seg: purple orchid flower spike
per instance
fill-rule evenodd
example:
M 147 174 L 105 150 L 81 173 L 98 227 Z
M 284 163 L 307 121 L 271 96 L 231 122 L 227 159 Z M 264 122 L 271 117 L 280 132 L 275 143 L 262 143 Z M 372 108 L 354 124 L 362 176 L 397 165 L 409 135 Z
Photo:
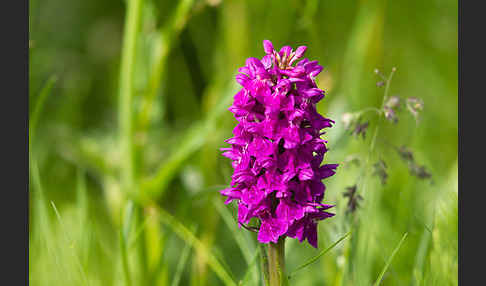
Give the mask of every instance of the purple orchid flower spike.
M 331 127 L 334 121 L 320 115 L 316 109 L 316 104 L 325 97 L 324 91 L 318 88 L 314 79 L 323 69 L 317 62 L 302 58 L 308 47 L 300 46 L 295 51 L 289 46 L 284 46 L 277 52 L 270 41 L 264 39 L 263 44 L 265 55 L 261 60 L 254 58 L 248 58 L 244 67 L 240 68 L 236 80 L 243 87 L 234 97 L 234 102 L 229 109 L 234 115 L 238 123 L 233 132 L 234 136 L 226 141 L 231 147 L 222 149 L 224 156 L 232 160 L 234 171 L 230 188 L 222 190 L 221 194 L 227 197 L 226 204 L 236 200 L 238 204 L 238 221 L 240 226 L 249 223 L 252 218 L 259 219 L 258 241 L 262 243 L 275 243 L 285 237 L 297 238 L 300 242 L 307 240 L 313 247 L 317 247 L 317 222 L 333 216 L 328 210 L 333 206 L 321 203 L 324 197 L 325 187 L 321 180 L 333 176 L 338 164 L 321 164 L 327 150 L 325 141 L 321 139 L 322 129 Z

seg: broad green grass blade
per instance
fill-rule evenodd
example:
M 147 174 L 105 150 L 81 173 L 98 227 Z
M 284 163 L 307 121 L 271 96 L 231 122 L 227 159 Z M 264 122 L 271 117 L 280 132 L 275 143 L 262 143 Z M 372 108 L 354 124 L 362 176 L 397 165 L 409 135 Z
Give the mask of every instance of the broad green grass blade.
M 337 245 L 343 240 L 351 234 L 351 231 L 350 231 L 347 233 L 331 245 L 329 247 L 322 251 L 317 255 L 310 259 L 300 266 L 298 267 L 290 273 L 289 278 L 290 279 L 292 275 L 293 275 L 298 271 L 306 267 L 315 262 L 319 259 L 325 254 L 332 249 Z
M 395 249 L 394 250 L 389 258 L 380 274 L 374 284 L 374 286 L 378 286 L 381 282 L 383 278 L 383 277 L 391 263 L 394 257 L 398 251 L 408 235 L 407 231 L 403 236 L 402 238 Z
M 174 217 L 162 209 L 158 209 L 160 213 L 160 219 L 163 223 L 171 228 L 180 238 L 193 247 L 197 250 L 207 256 L 208 264 L 225 285 L 237 286 L 237 285 L 212 252 L 187 228 Z

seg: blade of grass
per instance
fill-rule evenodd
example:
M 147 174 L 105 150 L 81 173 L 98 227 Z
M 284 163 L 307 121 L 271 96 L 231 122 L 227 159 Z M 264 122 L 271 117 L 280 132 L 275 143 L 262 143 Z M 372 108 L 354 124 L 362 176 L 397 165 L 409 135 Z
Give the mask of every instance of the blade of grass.
M 378 286 L 381 282 L 385 273 L 390 265 L 392 261 L 392 260 L 400 248 L 406 238 L 408 234 L 407 232 L 406 232 L 392 253 L 381 272 L 376 281 L 374 284 L 374 286 Z
M 249 245 L 249 244 L 244 238 L 241 232 L 239 232 L 236 226 L 237 222 L 232 216 L 228 209 L 222 205 L 220 199 L 214 199 L 213 204 L 219 213 L 230 230 L 235 239 L 236 242 L 240 249 L 245 260 L 248 266 L 252 260 L 252 256 L 251 254 L 254 247 Z
M 35 133 L 38 121 L 46 100 L 49 94 L 50 95 L 51 94 L 51 90 L 58 78 L 54 75 L 49 78 L 44 86 L 41 90 L 40 92 L 34 108 L 30 116 L 29 117 L 29 148 L 30 150 L 31 142 L 35 135 Z
M 179 284 L 184 268 L 189 257 L 190 249 L 191 251 L 191 246 L 190 244 L 186 244 L 183 249 L 177 266 L 174 275 L 174 277 L 172 281 L 171 286 L 175 286 L 179 285 Z
M 208 264 L 215 273 L 221 280 L 226 285 L 230 285 L 235 286 L 237 285 L 212 252 L 187 228 L 174 217 L 161 208 L 157 209 L 160 213 L 160 219 L 162 223 L 170 227 L 174 233 L 187 243 L 193 247 L 198 251 L 205 254 L 208 260 Z
M 238 231 L 237 225 L 237 221 L 233 217 L 226 207 L 222 206 L 220 199 L 213 200 L 213 204 L 216 208 L 223 220 L 230 230 L 236 242 L 239 247 L 244 258 L 249 268 L 253 260 L 251 255 L 254 251 L 255 247 L 248 238 L 248 232 L 244 232 Z M 251 272 L 253 273 L 252 277 L 254 282 L 256 283 L 258 279 L 257 272 Z
M 432 234 L 426 229 L 424 229 L 417 252 L 415 258 L 415 264 L 413 270 L 413 275 L 414 281 L 413 279 L 412 285 L 421 285 L 422 283 L 421 282 L 423 278 L 424 272 L 425 274 L 424 267 L 424 262 L 427 255 L 430 249 L 429 245 L 431 240 Z
M 135 247 L 136 246 L 136 242 L 138 242 L 141 237 L 144 230 L 148 223 L 150 218 L 148 217 L 146 217 L 143 222 L 134 233 L 133 238 L 129 240 L 126 241 L 128 242 L 127 245 L 128 249 L 131 249 Z
M 45 200 L 41 181 L 39 171 L 36 160 L 32 159 L 29 165 L 30 169 L 30 175 L 32 176 L 32 180 L 33 184 L 32 185 L 34 192 L 31 193 L 32 195 L 31 201 L 33 201 L 35 214 L 38 215 L 32 218 L 39 221 L 37 223 L 33 223 L 33 221 L 28 222 L 31 224 L 39 227 L 39 229 L 35 231 L 39 236 L 40 241 L 43 232 L 47 233 L 50 227 L 47 212 L 45 205 Z
M 127 242 L 129 239 L 129 235 L 132 223 L 133 211 L 133 204 L 130 200 L 126 205 L 125 209 L 122 228 L 120 228 L 119 235 L 119 239 L 122 262 L 122 270 L 124 277 L 125 281 L 125 285 L 130 286 L 131 284 L 131 277 L 129 265 L 128 260 L 128 249 Z
M 134 184 L 133 143 L 132 115 L 133 79 L 137 41 L 142 11 L 143 0 L 127 0 L 127 4 L 124 31 L 124 37 L 123 41 L 119 84 L 119 107 L 118 114 L 120 149 L 122 156 L 121 178 L 123 183 L 124 191 L 131 190 Z
M 43 188 L 36 160 L 32 159 L 30 166 L 33 183 L 34 192 L 33 193 L 34 207 L 35 205 L 34 211 L 36 215 L 34 221 L 30 221 L 29 224 L 36 226 L 34 232 L 38 234 L 39 246 L 38 250 L 42 256 L 43 245 L 47 251 L 47 255 L 48 259 L 43 263 L 50 264 L 50 259 L 52 259 L 56 269 L 60 271 L 65 271 L 65 263 L 61 263 L 59 253 L 54 250 L 55 246 L 55 236 L 52 230 L 46 205 L 47 204 L 44 195 Z M 61 277 L 55 274 L 52 278 L 61 286 L 61 280 L 65 281 L 71 279 L 66 279 L 66 277 Z M 33 251 L 29 251 L 29 261 L 30 263 L 32 253 Z M 71 275 L 69 272 L 68 277 Z M 30 239 L 28 243 L 31 243 Z
M 86 180 L 84 170 L 77 168 L 76 197 L 77 195 L 76 202 L 78 214 L 79 229 L 76 233 L 79 243 L 81 252 L 80 256 L 84 265 L 88 265 L 89 246 L 92 236 L 90 229 L 90 222 L 88 217 L 89 211 L 89 204 L 87 191 Z
M 60 224 L 62 229 L 64 230 L 64 234 L 67 242 L 68 242 L 69 246 L 72 250 L 72 254 L 77 265 L 82 278 L 84 281 L 84 285 L 89 285 L 89 282 L 87 278 L 86 273 L 81 262 L 79 257 L 76 252 L 75 243 L 75 241 L 71 239 L 67 231 L 66 232 L 67 229 L 63 222 L 59 212 L 58 211 L 53 201 L 50 201 L 51 205 L 53 208 L 55 212 L 57 218 Z
M 331 245 L 329 247 L 322 251 L 317 255 L 313 257 L 291 272 L 288 277 L 290 279 L 292 275 L 293 275 L 298 271 L 306 267 L 315 262 L 319 259 L 325 254 L 332 249 L 337 245 L 343 240 L 351 234 L 351 231 L 350 231 L 347 233 Z
M 257 276 L 257 264 L 258 258 L 260 254 L 260 248 L 257 248 L 257 249 L 248 265 L 247 271 L 245 273 L 242 280 L 239 283 L 239 285 L 248 285 L 249 281 L 248 282 L 251 273 L 255 274 L 251 276 Z M 253 285 L 257 285 L 258 283 L 258 281 L 256 280 L 252 281 L 256 284 Z
M 123 38 L 119 80 L 118 122 L 119 126 L 119 149 L 121 156 L 120 175 L 121 189 L 124 194 L 139 193 L 135 180 L 135 166 L 133 134 L 134 130 L 133 125 L 133 120 L 134 68 L 136 64 L 136 50 L 139 37 L 140 26 L 142 14 L 143 0 L 127 0 L 124 31 Z M 137 265 L 140 270 L 140 274 L 139 279 L 143 280 L 148 276 L 145 240 L 141 239 L 138 246 Z M 135 225 L 141 224 L 143 213 L 141 209 L 136 206 L 135 213 Z
M 155 58 L 154 61 L 155 62 L 149 80 L 148 92 L 138 119 L 138 130 L 145 131 L 148 125 L 152 108 L 156 97 L 159 93 L 161 80 L 165 77 L 165 66 L 169 54 L 180 31 L 184 28 L 193 6 L 195 0 L 184 0 L 179 2 L 177 7 L 175 13 L 169 22 L 163 27 L 161 29 L 157 44 L 154 49 Z
M 128 262 L 128 258 L 126 242 L 125 236 L 123 230 L 124 229 L 120 229 L 119 234 L 119 239 L 121 255 L 122 269 L 123 274 L 125 281 L 125 285 L 130 286 L 131 284 L 131 278 L 129 266 Z
M 142 206 L 134 203 L 134 229 L 140 229 L 139 239 L 137 239 L 136 248 L 137 260 L 136 264 L 138 268 L 137 273 L 137 283 L 141 284 L 145 284 L 149 281 L 145 281 L 150 277 L 148 265 L 148 259 L 147 236 L 146 229 L 147 225 L 143 226 L 144 222 L 145 212 L 145 208 Z
M 167 263 L 166 258 L 169 247 L 168 248 L 169 235 L 168 233 L 164 233 L 160 235 L 160 239 L 159 243 L 160 245 L 160 249 L 158 249 L 158 260 L 156 264 L 151 272 L 151 275 L 149 283 L 151 285 L 168 285 L 168 275 L 169 263 Z M 161 222 L 157 218 L 157 223 Z
M 221 250 L 221 248 L 215 247 L 213 248 L 211 247 L 213 239 L 212 237 L 208 238 L 210 239 L 206 238 L 206 240 L 201 240 L 206 246 L 207 249 L 211 249 L 211 251 L 215 258 L 219 261 L 222 266 L 227 272 L 233 281 L 237 281 L 235 276 L 231 271 L 231 269 L 229 265 L 224 258 L 224 254 Z M 205 275 L 204 280 L 200 278 L 200 281 L 206 281 L 210 281 L 207 276 L 208 275 Z M 208 233 L 212 230 L 205 230 L 205 231 L 202 235 L 208 236 Z M 202 262 L 207 265 L 207 259 L 203 258 Z M 204 254 L 200 256 L 204 257 Z M 214 233 L 214 229 L 212 232 Z M 213 235 L 215 234 L 211 234 L 209 235 Z

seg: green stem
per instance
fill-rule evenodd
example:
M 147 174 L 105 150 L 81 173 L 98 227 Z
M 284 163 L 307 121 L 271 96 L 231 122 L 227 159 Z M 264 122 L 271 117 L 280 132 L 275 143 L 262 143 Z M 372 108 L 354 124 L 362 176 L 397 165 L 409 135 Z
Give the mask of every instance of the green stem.
M 137 126 L 138 124 L 138 131 L 145 132 L 150 122 L 150 117 L 155 100 L 160 91 L 160 85 L 162 78 L 165 78 L 166 68 L 166 64 L 170 51 L 177 40 L 177 37 L 180 32 L 185 26 L 190 15 L 191 10 L 195 0 L 184 0 L 180 1 L 173 16 L 169 22 L 163 27 L 159 33 L 159 39 L 155 48 L 155 62 L 149 80 L 148 92 L 143 103 L 142 110 L 139 116 Z
M 386 81 L 386 84 L 384 93 L 384 97 L 382 103 L 381 109 L 383 109 L 384 106 L 387 98 L 388 98 L 389 87 L 394 74 L 397 68 L 393 67 L 391 72 L 389 76 Z
M 384 94 L 382 102 L 380 109 L 381 113 L 379 117 L 377 127 L 375 128 L 375 132 L 372 139 L 370 149 L 370 154 L 373 152 L 376 140 L 378 133 L 379 127 L 383 119 L 383 116 L 381 116 L 383 112 L 383 108 L 385 107 L 386 101 L 388 98 L 389 87 L 395 71 L 396 71 L 396 68 L 392 68 L 392 70 L 389 76 L 386 80 L 386 82 Z
M 381 115 L 381 111 L 382 112 L 380 109 L 373 107 L 368 107 L 363 109 L 358 112 L 357 111 L 358 116 L 360 116 L 365 113 L 368 112 L 372 111 L 378 113 L 376 114 Z
M 119 108 L 118 112 L 119 134 L 121 158 L 120 175 L 121 188 L 124 194 L 131 194 L 136 193 L 134 158 L 133 131 L 133 115 L 132 102 L 134 90 L 133 85 L 133 78 L 136 55 L 137 40 L 139 37 L 140 24 L 142 15 L 142 10 L 143 0 L 127 0 L 126 14 L 120 67 L 119 90 Z M 144 279 L 147 270 L 146 266 L 145 247 L 145 241 L 143 238 L 139 246 L 139 253 L 140 279 Z M 137 219 L 136 227 L 143 219 L 143 210 L 137 208 L 136 221 Z M 128 283 L 131 280 L 127 279 Z
M 365 194 L 366 189 L 364 185 L 364 179 L 366 171 L 370 169 L 368 166 L 371 159 L 372 154 L 374 151 L 375 146 L 378 135 L 379 128 L 383 119 L 383 108 L 385 107 L 386 101 L 388 98 L 388 94 L 391 81 L 395 72 L 397 68 L 393 67 L 391 72 L 386 81 L 384 94 L 380 108 L 378 114 L 378 120 L 373 136 L 371 140 L 370 147 L 367 158 L 365 164 L 365 168 L 364 168 L 359 180 L 360 189 L 364 189 L 362 193 Z
M 51 90 L 57 80 L 57 76 L 53 75 L 48 80 L 40 92 L 37 100 L 36 101 L 35 106 L 31 114 L 30 113 L 29 124 L 29 146 L 31 145 L 31 141 L 35 135 L 35 131 L 37 126 L 37 123 L 47 97 L 51 94 Z
M 284 285 L 285 275 L 285 238 L 280 238 L 277 243 L 269 243 L 267 248 L 268 264 L 268 269 L 269 273 L 268 274 L 269 282 L 268 286 L 279 286 Z
M 119 125 L 120 147 L 122 160 L 121 171 L 121 175 L 122 185 L 125 192 L 132 191 L 134 184 L 133 151 L 132 107 L 133 89 L 133 69 L 135 61 L 137 40 L 137 35 L 139 30 L 142 7 L 143 0 L 127 0 L 127 8 L 123 42 L 121 63 L 119 85 L 119 111 L 118 115 Z
M 122 270 L 124 277 L 125 285 L 127 286 L 131 286 L 131 280 L 129 267 L 128 260 L 127 250 L 125 238 L 125 237 L 121 228 L 119 234 L 120 238 L 119 241 L 121 254 Z

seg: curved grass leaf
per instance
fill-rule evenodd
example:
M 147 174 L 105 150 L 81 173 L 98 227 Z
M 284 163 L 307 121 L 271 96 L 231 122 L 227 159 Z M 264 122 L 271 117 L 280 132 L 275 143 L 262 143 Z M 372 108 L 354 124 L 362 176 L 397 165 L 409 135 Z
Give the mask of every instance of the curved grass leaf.
M 183 250 L 178 263 L 171 286 L 178 286 L 183 272 L 184 268 L 189 257 L 190 249 L 191 251 L 191 246 L 190 244 L 186 244 Z
M 374 286 L 378 286 L 381 282 L 386 271 L 390 265 L 392 260 L 400 248 L 406 238 L 408 234 L 409 233 L 405 233 L 400 241 L 396 247 L 387 261 L 383 269 L 378 277 L 378 278 L 374 284 Z
M 32 185 L 33 191 L 32 195 L 33 205 L 33 211 L 36 223 L 28 222 L 34 225 L 36 229 L 29 233 L 37 233 L 36 239 L 29 239 L 29 248 L 32 249 L 29 253 L 29 264 L 31 261 L 31 253 L 34 253 L 34 249 L 41 249 L 45 247 L 48 259 L 46 259 L 44 263 L 52 262 L 55 268 L 61 271 L 66 271 L 66 263 L 62 263 L 58 250 L 56 252 L 57 241 L 52 229 L 51 224 L 47 210 L 47 203 L 44 194 L 43 184 L 41 180 L 36 160 L 32 159 L 30 165 L 30 173 L 32 177 L 33 184 Z M 52 281 L 56 281 L 57 285 L 62 285 L 61 279 L 65 284 L 65 281 L 70 279 L 71 275 L 70 273 L 65 277 L 56 276 L 51 280 L 47 280 L 50 278 L 46 276 L 41 276 L 43 280 Z M 38 244 L 33 244 L 34 240 Z M 29 283 L 31 278 L 29 277 Z
M 293 275 L 298 271 L 304 268 L 317 261 L 321 257 L 336 246 L 338 244 L 348 236 L 351 234 L 351 231 L 350 231 L 347 233 L 335 242 L 330 246 L 324 250 L 322 251 L 317 255 L 310 259 L 300 266 L 298 267 L 290 273 L 288 277 L 290 278 Z
M 244 258 L 248 266 L 252 260 L 252 256 L 251 254 L 254 247 L 247 242 L 243 236 L 241 232 L 238 232 L 238 228 L 236 227 L 237 223 L 230 213 L 227 208 L 222 206 L 221 202 L 218 200 L 214 200 L 214 205 L 216 209 L 219 213 L 223 219 L 223 220 L 230 230 L 235 239 L 235 240 L 241 251 Z
M 82 278 L 84 283 L 84 285 L 89 285 L 89 282 L 85 271 L 79 257 L 76 252 L 75 245 L 75 241 L 71 238 L 63 221 L 53 201 L 50 202 L 54 210 L 57 218 L 64 232 L 66 240 L 68 244 L 72 251 L 72 254 L 77 265 Z
M 174 217 L 161 208 L 157 209 L 160 213 L 160 219 L 162 223 L 170 227 L 174 233 L 178 236 L 188 244 L 193 247 L 198 251 L 204 254 L 207 258 L 208 264 L 215 273 L 221 280 L 225 285 L 237 286 L 237 285 L 216 257 L 205 244 L 201 242 L 193 233 Z
M 252 257 L 251 253 L 255 253 L 255 247 L 250 239 L 248 239 L 248 232 L 244 232 L 238 231 L 237 225 L 237 221 L 233 217 L 227 208 L 222 205 L 220 200 L 214 199 L 213 203 L 219 213 L 230 230 L 236 242 L 239 247 L 244 258 L 249 268 L 244 276 L 251 274 L 252 272 L 252 279 L 255 284 L 258 280 L 258 276 L 256 271 L 250 271 L 250 268 L 255 259 L 255 255 Z
M 44 106 L 47 96 L 51 94 L 51 91 L 54 85 L 58 78 L 54 75 L 49 78 L 44 86 L 41 90 L 35 104 L 35 106 L 29 118 L 29 146 L 32 139 L 34 138 L 38 120 L 39 120 L 40 115 Z
M 251 273 L 257 274 L 257 265 L 258 258 L 260 254 L 260 248 L 258 248 L 253 256 L 253 257 L 248 265 L 248 268 L 244 275 L 242 280 L 239 283 L 239 285 L 249 285 L 249 277 L 251 277 Z M 253 285 L 258 285 L 258 283 L 255 279 L 255 284 Z
M 184 0 L 179 2 L 175 12 L 172 16 L 171 20 L 163 27 L 161 28 L 157 38 L 157 42 L 154 48 L 154 64 L 149 77 L 148 92 L 138 119 L 138 130 L 145 130 L 149 123 L 150 116 L 156 97 L 159 93 L 161 80 L 165 77 L 166 66 L 169 53 L 174 45 L 181 30 L 185 27 L 191 12 L 194 5 L 194 0 Z
M 123 218 L 123 224 L 121 229 L 120 227 L 119 238 L 120 248 L 121 254 L 122 270 L 125 281 L 125 285 L 131 286 L 131 277 L 129 265 L 128 260 L 128 245 L 129 235 L 132 223 L 133 209 L 133 205 L 131 201 L 129 201 L 126 206 Z

